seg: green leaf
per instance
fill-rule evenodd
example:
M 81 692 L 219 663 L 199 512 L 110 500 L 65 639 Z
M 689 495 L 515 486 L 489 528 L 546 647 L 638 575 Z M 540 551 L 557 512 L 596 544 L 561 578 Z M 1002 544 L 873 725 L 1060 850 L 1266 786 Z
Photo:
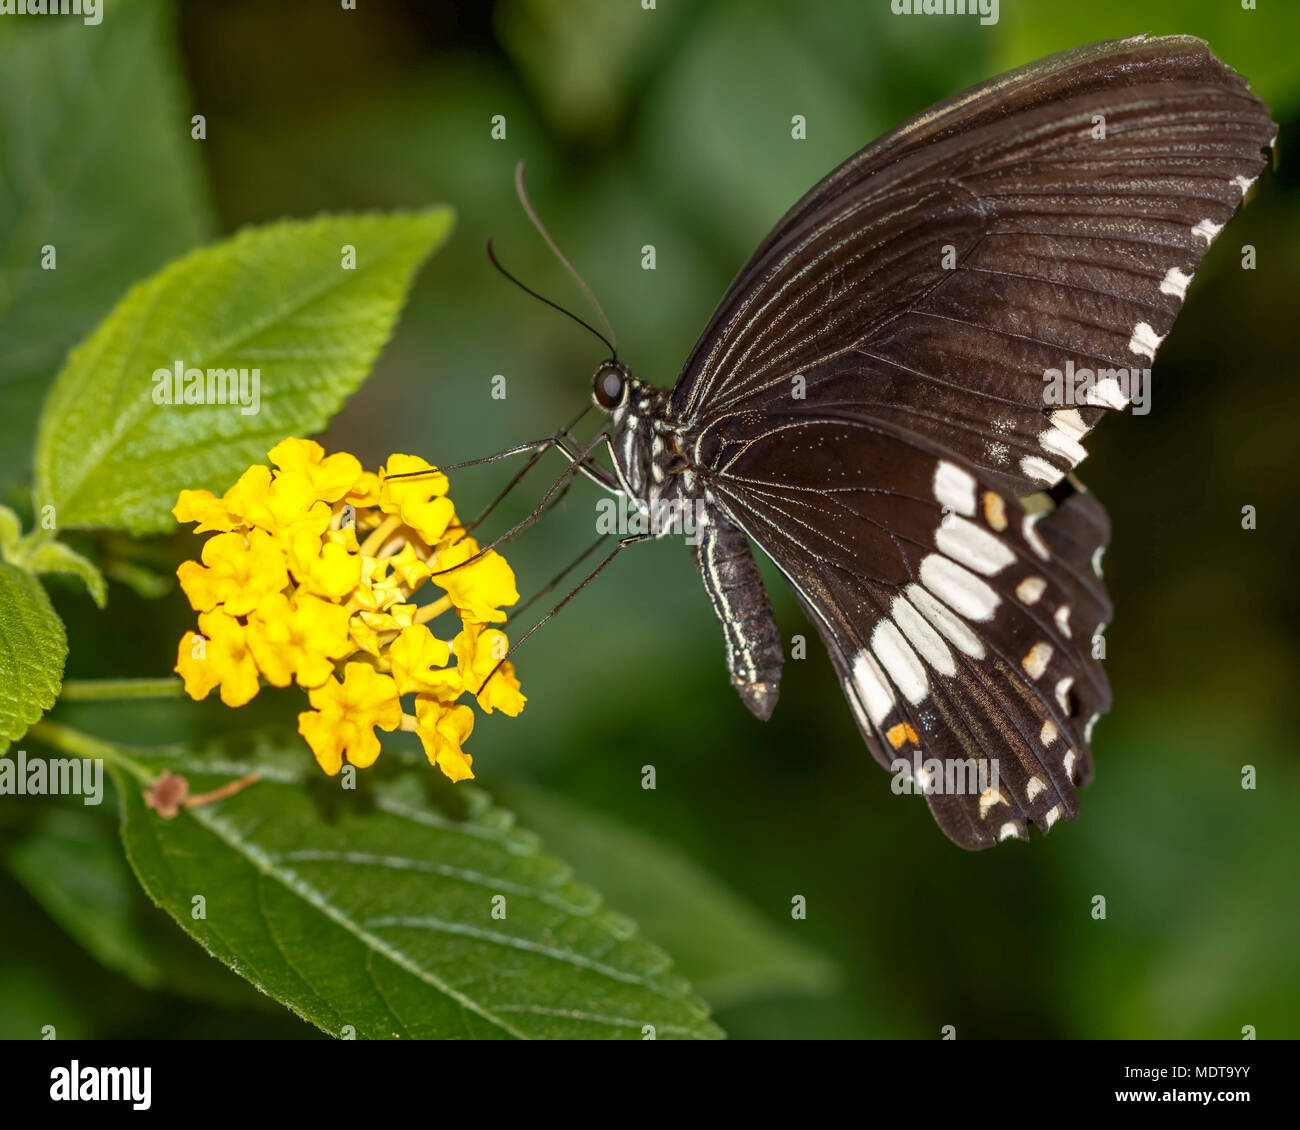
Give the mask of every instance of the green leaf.
M 92 562 L 63 543 L 56 541 L 47 541 L 35 546 L 30 552 L 24 555 L 23 563 L 26 569 L 33 574 L 54 573 L 71 573 L 82 579 L 96 604 L 103 609 L 107 601 L 107 589 L 104 577 Z
M 0 750 L 19 737 L 53 705 L 60 686 L 67 645 L 63 623 L 55 612 L 41 583 L 33 576 L 7 561 L 0 561 Z
M 249 746 L 125 751 L 150 777 L 166 768 L 187 778 L 193 795 L 257 770 L 262 779 L 228 798 L 163 819 L 144 804 L 137 780 L 114 768 L 123 804 L 122 836 L 129 859 L 147 893 L 214 956 L 311 1023 L 337 1036 L 352 1027 L 359 1038 L 643 1038 L 643 1025 L 653 1025 L 657 1038 L 708 1038 L 721 1034 L 664 953 L 640 938 L 631 922 L 601 907 L 599 895 L 573 880 L 567 867 L 539 851 L 535 837 L 514 829 L 511 815 L 490 805 L 476 789 L 451 786 L 428 768 L 362 776 L 354 792 L 318 774 L 306 748 L 292 739 L 279 746 L 257 739 Z
M 120 971 L 145 988 L 157 988 L 165 982 L 165 971 L 146 951 L 128 915 L 133 883 L 119 847 L 111 838 L 106 843 L 90 823 L 64 812 L 49 813 L 45 826 L 26 836 L 7 856 L 5 862 L 11 872 L 56 921 L 107 967 Z
M 0 506 L 0 557 L 8 558 L 10 553 L 18 544 L 21 534 L 21 522 L 17 514 L 8 507 Z
M 716 1009 L 767 997 L 825 993 L 835 987 L 840 977 L 832 962 L 794 937 L 800 927 L 792 921 L 784 933 L 718 879 L 684 854 L 651 837 L 534 786 L 514 781 L 498 787 L 498 795 L 555 851 L 572 862 L 579 877 L 601 890 L 608 902 L 636 918 L 645 934 L 673 954 L 678 969 Z
M 164 989 L 189 997 L 227 1006 L 254 1007 L 265 1000 L 221 966 L 211 961 L 177 933 L 169 919 L 148 901 L 136 882 L 122 852 L 111 813 L 79 808 L 82 798 L 73 798 L 76 805 L 50 805 L 8 852 L 4 862 L 11 873 L 58 924 L 102 964 L 150 990 Z
M 166 531 L 174 526 L 170 511 L 181 488 L 226 489 L 248 465 L 265 461 L 267 450 L 284 437 L 319 431 L 360 384 L 392 330 L 416 268 L 450 233 L 452 212 L 435 207 L 415 214 L 325 216 L 309 221 L 286 221 L 246 231 L 176 262 L 130 291 L 98 329 L 73 351 L 53 387 L 40 421 L 36 461 L 36 505 L 53 505 L 58 527 L 114 527 L 137 533 Z M 245 389 L 251 393 L 255 371 L 261 395 L 240 403 L 155 403 L 172 384 L 153 380 L 157 369 L 172 371 L 178 363 L 185 370 L 247 370 Z M 355 269 L 344 266 L 344 247 L 355 247 Z
M 128 286 L 207 238 L 211 227 L 201 172 L 201 141 L 191 140 L 189 116 L 175 60 L 173 8 L 169 3 L 135 0 L 115 5 L 101 25 L 88 29 L 80 19 L 5 19 L 0 30 L 0 343 L 0 398 L 0 481 L 27 474 L 40 401 L 69 348 L 106 314 Z M 54 247 L 54 269 L 43 269 L 46 246 Z

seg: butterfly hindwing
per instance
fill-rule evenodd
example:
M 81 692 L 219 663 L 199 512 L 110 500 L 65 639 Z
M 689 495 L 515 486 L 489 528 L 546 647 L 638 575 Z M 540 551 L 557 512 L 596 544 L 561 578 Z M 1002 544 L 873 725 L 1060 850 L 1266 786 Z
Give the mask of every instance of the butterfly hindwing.
M 1042 495 L 1031 510 L 980 481 L 974 470 L 908 438 L 853 422 L 827 422 L 791 430 L 772 419 L 753 434 L 738 432 L 719 444 L 715 460 L 717 499 L 785 573 L 822 635 L 868 747 L 884 766 L 920 765 L 913 788 L 923 793 L 944 831 L 964 848 L 980 848 L 1077 815 L 1076 786 L 1091 777 L 1088 722 L 1109 706 L 1109 687 L 1089 641 L 1111 613 L 1090 561 L 1104 545 L 1082 543 L 1106 534 L 1104 513 L 1089 494 L 1073 493 L 1058 505 Z M 778 477 L 767 471 L 776 448 L 784 452 Z

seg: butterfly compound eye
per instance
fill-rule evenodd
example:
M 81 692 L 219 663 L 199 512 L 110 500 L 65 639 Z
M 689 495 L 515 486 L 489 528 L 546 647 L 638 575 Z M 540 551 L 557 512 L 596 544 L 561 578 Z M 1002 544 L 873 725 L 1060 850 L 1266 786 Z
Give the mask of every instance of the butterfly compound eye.
M 626 380 L 625 374 L 620 367 L 607 363 L 598 368 L 593 378 L 593 394 L 596 404 L 603 409 L 610 410 L 617 406 L 622 399 Z

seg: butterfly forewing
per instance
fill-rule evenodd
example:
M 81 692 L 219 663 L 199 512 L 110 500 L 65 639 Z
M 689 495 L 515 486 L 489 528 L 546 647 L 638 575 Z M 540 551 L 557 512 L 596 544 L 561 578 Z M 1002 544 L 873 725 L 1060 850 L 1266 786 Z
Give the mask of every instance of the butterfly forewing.
M 983 470 L 1006 491 L 1023 494 L 1059 480 L 1085 453 L 1080 441 L 1105 410 L 1125 407 L 1125 384 L 1100 380 L 1058 419 L 1044 400 L 1044 374 L 1070 362 L 1078 369 L 1139 369 L 1150 364 L 1214 235 L 1222 229 L 1259 173 L 1276 130 L 1264 105 L 1196 39 L 1118 41 L 1067 53 L 988 84 L 916 119 L 847 162 L 793 208 L 732 285 L 680 377 L 671 402 L 675 417 L 703 425 L 720 414 L 790 403 L 794 387 L 806 397 L 796 405 L 814 414 L 827 408 L 892 420 L 938 440 Z

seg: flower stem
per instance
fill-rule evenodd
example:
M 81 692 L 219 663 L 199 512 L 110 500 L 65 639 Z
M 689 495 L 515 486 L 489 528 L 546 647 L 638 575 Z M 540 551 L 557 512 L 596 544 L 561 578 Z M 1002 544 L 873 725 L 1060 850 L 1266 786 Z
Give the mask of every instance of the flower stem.
M 150 769 L 131 758 L 119 746 L 44 718 L 29 729 L 28 735 L 60 751 L 84 758 L 102 759 L 125 770 L 142 783 L 147 783 L 153 775 Z
M 255 772 L 204 794 L 191 795 L 184 800 L 183 806 L 187 808 L 199 807 L 228 797 L 255 783 L 260 779 L 260 775 Z
M 93 701 L 163 698 L 180 697 L 184 691 L 181 681 L 173 676 L 161 678 L 68 680 L 64 682 L 59 697 L 61 701 Z
M 424 624 L 452 608 L 452 602 L 450 596 L 445 596 L 421 608 L 414 615 L 414 623 Z
M 390 515 L 385 517 L 378 527 L 372 531 L 360 547 L 361 555 L 374 556 L 377 550 L 401 524 L 401 518 L 397 515 Z

